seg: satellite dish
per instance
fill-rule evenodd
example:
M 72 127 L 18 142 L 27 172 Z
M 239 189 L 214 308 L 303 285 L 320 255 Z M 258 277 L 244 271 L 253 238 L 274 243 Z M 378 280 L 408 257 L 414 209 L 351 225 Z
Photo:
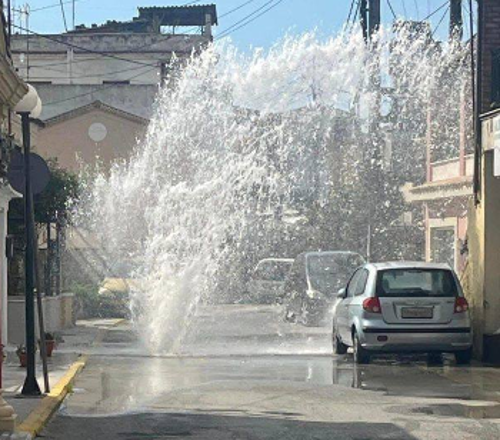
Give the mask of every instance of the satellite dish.
M 44 159 L 35 153 L 30 153 L 31 181 L 32 191 L 33 195 L 41 193 L 47 186 L 50 180 L 50 171 L 47 164 Z M 19 152 L 14 152 L 11 157 L 7 177 L 10 184 L 14 190 L 24 195 L 25 191 L 25 178 L 24 155 Z

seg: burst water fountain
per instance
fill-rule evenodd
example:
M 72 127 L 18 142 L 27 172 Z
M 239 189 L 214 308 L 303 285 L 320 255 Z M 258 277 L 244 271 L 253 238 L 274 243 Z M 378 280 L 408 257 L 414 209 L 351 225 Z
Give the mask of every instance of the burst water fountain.
M 376 47 L 367 48 L 360 32 L 344 33 L 323 41 L 313 33 L 286 38 L 267 52 L 258 49 L 248 56 L 237 52 L 230 44 L 210 46 L 181 69 L 172 66 L 172 75 L 159 92 L 155 111 L 146 135 L 128 162 L 115 164 L 110 172 L 94 176 L 75 220 L 99 236 L 105 259 L 132 262 L 137 288 L 131 294 L 130 305 L 134 324 L 143 344 L 152 354 L 181 353 L 185 336 L 194 320 L 200 305 L 243 301 L 245 277 L 259 259 L 271 254 L 289 256 L 305 249 L 330 248 L 349 249 L 364 253 L 367 225 L 370 221 L 375 243 L 387 243 L 388 258 L 405 257 L 404 242 L 395 243 L 389 226 L 406 209 L 399 188 L 403 182 L 425 178 L 425 140 L 430 116 L 433 126 L 440 127 L 439 144 L 454 148 L 459 130 L 458 110 L 468 87 L 467 51 L 459 44 L 435 43 L 428 32 L 415 33 L 411 28 L 403 26 L 396 30 L 382 29 Z M 439 106 L 433 101 L 436 89 L 442 90 Z

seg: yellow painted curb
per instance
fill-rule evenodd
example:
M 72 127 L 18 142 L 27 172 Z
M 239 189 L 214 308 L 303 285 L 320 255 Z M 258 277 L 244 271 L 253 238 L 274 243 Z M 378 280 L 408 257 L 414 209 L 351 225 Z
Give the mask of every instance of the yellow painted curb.
M 28 432 L 32 437 L 36 437 L 41 431 L 51 417 L 59 407 L 64 399 L 67 395 L 76 376 L 84 367 L 88 359 L 87 355 L 81 355 L 75 363 L 73 363 L 66 373 L 52 389 L 50 393 L 45 396 L 37 407 L 30 414 L 17 428 L 18 431 Z
M 67 395 L 76 376 L 85 366 L 88 360 L 88 355 L 80 355 L 77 361 L 72 364 L 66 373 L 45 397 L 44 396 L 40 403 L 21 424 L 17 426 L 17 431 L 28 432 L 33 438 L 38 435 L 59 407 Z M 92 345 L 100 344 L 109 328 L 104 328 L 99 331 Z M 116 327 L 124 323 L 128 320 L 124 318 L 119 320 L 111 325 L 111 327 Z

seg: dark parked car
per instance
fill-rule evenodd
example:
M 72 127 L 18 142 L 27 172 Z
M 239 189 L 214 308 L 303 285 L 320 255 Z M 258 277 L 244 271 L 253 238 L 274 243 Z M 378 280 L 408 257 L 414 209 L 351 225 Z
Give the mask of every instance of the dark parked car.
M 341 251 L 327 251 L 323 252 L 306 252 L 297 256 L 285 281 L 284 296 L 285 320 L 292 322 L 300 322 L 308 326 L 318 326 L 324 323 L 336 299 L 336 294 L 339 289 L 344 286 L 356 268 L 365 263 L 363 258 L 358 253 Z

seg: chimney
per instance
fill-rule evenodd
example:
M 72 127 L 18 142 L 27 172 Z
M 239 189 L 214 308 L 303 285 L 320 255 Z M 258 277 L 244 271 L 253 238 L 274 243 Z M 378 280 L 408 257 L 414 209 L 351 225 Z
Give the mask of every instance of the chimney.
M 479 91 L 478 96 L 480 113 L 484 113 L 496 108 L 500 107 L 500 0 L 483 0 L 478 2 L 479 22 L 478 72 Z

